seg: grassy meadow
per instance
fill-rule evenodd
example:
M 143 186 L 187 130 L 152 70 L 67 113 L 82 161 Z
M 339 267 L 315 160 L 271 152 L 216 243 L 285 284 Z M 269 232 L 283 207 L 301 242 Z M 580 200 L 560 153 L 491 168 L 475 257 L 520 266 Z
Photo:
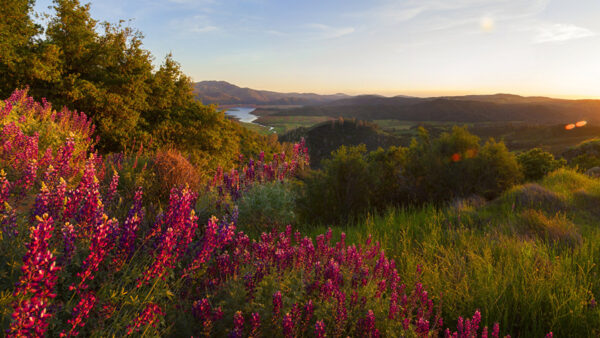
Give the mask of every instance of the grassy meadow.
M 448 207 L 392 208 L 380 215 L 372 215 L 344 226 L 332 227 L 336 238 L 343 231 L 349 243 L 362 243 L 370 235 L 381 244 L 387 255 L 396 261 L 400 275 L 410 280 L 417 266 L 422 266 L 422 282 L 434 296 L 443 298 L 443 318 L 455 318 L 479 308 L 485 315 L 484 324 L 503 323 L 508 331 L 524 337 L 542 337 L 551 329 L 556 336 L 585 337 L 597 336 L 600 332 L 600 317 L 595 298 L 600 290 L 599 269 L 596 263 L 600 258 L 600 181 L 569 170 L 562 169 L 551 174 L 538 183 L 516 186 L 496 200 L 487 203 L 467 200 L 457 201 Z M 306 227 L 307 231 L 314 234 L 322 233 L 326 227 Z

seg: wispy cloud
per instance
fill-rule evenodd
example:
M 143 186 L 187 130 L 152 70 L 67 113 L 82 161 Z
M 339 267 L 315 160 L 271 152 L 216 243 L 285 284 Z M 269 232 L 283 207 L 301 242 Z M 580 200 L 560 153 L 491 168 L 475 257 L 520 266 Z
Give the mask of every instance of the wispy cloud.
M 455 21 L 457 27 L 466 23 L 479 22 L 482 15 L 489 15 L 499 20 L 507 20 L 531 17 L 541 12 L 547 7 L 549 0 L 462 0 L 450 1 L 428 0 L 409 0 L 401 2 L 389 2 L 384 5 L 375 7 L 365 12 L 359 13 L 351 13 L 350 16 L 361 17 L 370 17 L 375 20 L 378 24 L 382 22 L 389 24 L 395 24 L 418 19 L 422 17 L 427 18 L 431 21 L 436 19 L 442 21 L 444 27 L 452 26 L 449 21 Z
M 211 23 L 211 21 L 204 15 L 196 15 L 191 17 L 185 18 L 181 20 L 177 20 L 171 21 L 171 28 L 180 34 L 199 34 L 216 31 L 220 28 Z
M 346 35 L 352 34 L 356 30 L 352 27 L 334 27 L 322 24 L 316 23 L 312 23 L 307 25 L 307 27 L 315 32 L 315 36 L 312 37 L 315 39 L 322 40 L 339 38 Z
M 589 37 L 596 35 L 596 33 L 586 28 L 577 26 L 572 24 L 543 24 L 536 29 L 537 33 L 533 40 L 535 43 L 539 43 L 562 42 L 570 40 L 579 39 Z
M 286 36 L 287 34 L 283 32 L 276 30 L 266 30 L 265 33 L 270 35 L 277 36 Z

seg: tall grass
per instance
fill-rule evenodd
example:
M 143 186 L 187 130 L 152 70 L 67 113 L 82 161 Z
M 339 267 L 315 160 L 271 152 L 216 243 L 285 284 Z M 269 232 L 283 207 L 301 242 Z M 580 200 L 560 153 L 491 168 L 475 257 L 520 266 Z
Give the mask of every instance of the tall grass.
M 423 269 L 422 282 L 432 294 L 443 296 L 443 318 L 455 318 L 479 308 L 486 315 L 482 325 L 501 322 L 506 330 L 521 336 L 543 336 L 551 330 L 558 336 L 598 336 L 600 332 L 600 315 L 595 298 L 600 290 L 599 270 L 596 264 L 600 258 L 600 218 L 594 212 L 600 205 L 582 205 L 577 196 L 584 194 L 590 198 L 598 198 L 600 194 L 600 182 L 572 171 L 562 169 L 550 174 L 540 185 L 566 202 L 567 210 L 562 212 L 546 210 L 542 204 L 537 210 L 514 203 L 520 197 L 512 191 L 483 207 L 458 209 L 454 207 L 440 208 L 429 206 L 419 209 L 391 209 L 383 215 L 372 215 L 359 224 L 337 229 L 346 232 L 348 242 L 361 243 L 369 233 L 380 243 L 387 255 L 395 259 L 400 276 L 408 283 L 416 266 L 421 265 Z M 523 233 L 524 217 L 533 217 L 538 227 L 548 227 L 549 231 L 558 231 L 559 236 L 571 236 L 573 231 L 581 237 L 568 245 L 563 245 L 552 234 L 542 231 Z M 323 231 L 316 227 L 315 232 Z

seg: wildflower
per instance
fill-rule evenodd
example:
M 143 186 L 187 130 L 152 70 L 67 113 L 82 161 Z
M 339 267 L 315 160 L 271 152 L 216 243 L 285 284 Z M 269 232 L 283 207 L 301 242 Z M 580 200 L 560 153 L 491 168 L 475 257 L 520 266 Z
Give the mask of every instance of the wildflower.
M 252 313 L 251 318 L 251 330 L 250 337 L 258 337 L 260 334 L 260 326 L 261 322 L 260 319 L 260 315 L 257 313 Z
M 325 325 L 323 321 L 321 320 L 320 320 L 315 323 L 315 337 L 317 338 L 321 338 L 325 337 Z
M 19 280 L 14 294 L 17 299 L 13 305 L 12 321 L 9 331 L 9 336 L 43 336 L 47 329 L 48 323 L 52 315 L 49 309 L 50 302 L 56 295 L 54 291 L 60 268 L 56 266 L 55 258 L 49 248 L 49 241 L 52 237 L 53 227 L 53 219 L 46 214 L 41 217 L 36 217 L 37 226 L 31 228 L 30 241 L 27 245 L 28 253 L 23 257 L 22 275 Z
M 244 318 L 241 312 L 242 311 L 237 311 L 234 315 L 234 327 L 229 336 L 229 337 L 234 338 L 240 338 L 243 336 L 244 328 Z
M 293 321 L 292 316 L 290 313 L 286 313 L 283 318 L 283 333 L 286 338 L 293 337 L 295 336 L 294 329 L 294 319 Z
M 97 300 L 96 295 L 92 292 L 87 292 L 83 294 L 83 295 L 77 305 L 73 308 L 72 318 L 68 320 L 68 323 L 71 327 L 69 331 L 65 332 L 66 331 L 61 332 L 60 337 L 71 337 L 79 335 L 79 328 L 85 327 L 86 320 L 89 316 L 89 315 Z
M 141 329 L 150 325 L 156 329 L 158 319 L 166 314 L 162 310 L 157 304 L 153 303 L 148 303 L 145 307 L 141 314 L 134 320 L 134 322 L 127 327 L 127 335 L 131 335 L 132 333 L 140 331 Z

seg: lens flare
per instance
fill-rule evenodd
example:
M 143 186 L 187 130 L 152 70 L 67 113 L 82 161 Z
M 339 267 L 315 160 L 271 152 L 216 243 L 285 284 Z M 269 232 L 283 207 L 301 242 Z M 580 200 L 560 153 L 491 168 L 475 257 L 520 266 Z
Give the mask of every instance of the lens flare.
M 580 121 L 576 123 L 575 126 L 578 127 L 582 127 L 586 125 L 587 125 L 587 121 Z
M 576 127 L 575 124 L 569 124 L 565 126 L 566 131 L 567 130 L 571 130 L 575 128 Z
M 461 154 L 457 153 L 454 153 L 451 157 L 452 162 L 457 162 L 461 160 Z

